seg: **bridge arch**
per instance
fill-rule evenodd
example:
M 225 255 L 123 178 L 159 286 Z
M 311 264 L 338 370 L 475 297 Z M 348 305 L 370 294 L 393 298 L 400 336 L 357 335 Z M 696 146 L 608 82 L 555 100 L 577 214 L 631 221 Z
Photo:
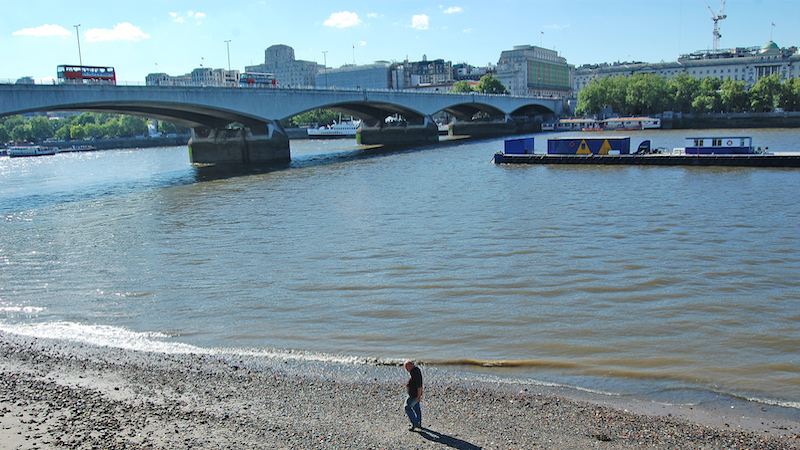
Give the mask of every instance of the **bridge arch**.
M 399 90 L 376 91 L 360 90 L 284 89 L 184 86 L 95 86 L 73 85 L 0 85 L 0 115 L 53 110 L 108 112 L 128 114 L 174 122 L 192 128 L 193 134 L 190 149 L 192 161 L 204 163 L 248 163 L 289 159 L 288 137 L 278 121 L 315 108 L 328 108 L 362 118 L 362 143 L 417 144 L 438 141 L 438 131 L 431 115 L 443 111 L 455 117 L 454 124 L 460 122 L 464 132 L 453 133 L 473 135 L 507 134 L 517 132 L 512 116 L 527 116 L 559 112 L 563 101 L 554 99 L 536 99 L 498 95 L 410 92 Z M 406 119 L 400 122 L 387 123 L 384 118 L 398 113 Z M 234 122 L 244 124 L 243 128 L 232 131 L 228 125 Z M 469 121 L 480 114 L 480 120 Z

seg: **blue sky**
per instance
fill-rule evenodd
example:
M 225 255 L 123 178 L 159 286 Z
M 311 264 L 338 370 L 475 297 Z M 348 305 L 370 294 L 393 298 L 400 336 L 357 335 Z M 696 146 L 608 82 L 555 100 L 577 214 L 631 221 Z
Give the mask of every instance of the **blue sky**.
M 629 61 L 659 62 L 676 60 L 679 54 L 712 48 L 712 17 L 702 0 L 454 0 L 440 3 L 428 1 L 307 1 L 237 0 L 233 1 L 69 0 L 0 0 L 0 81 L 28 76 L 40 79 L 54 77 L 58 64 L 77 64 L 79 59 L 75 24 L 79 29 L 82 60 L 85 65 L 115 66 L 119 81 L 143 82 L 147 74 L 157 71 L 179 76 L 197 67 L 227 68 L 229 44 L 231 69 L 244 70 L 244 66 L 263 62 L 265 48 L 278 43 L 294 47 L 297 59 L 313 60 L 335 68 L 347 63 L 365 64 L 378 60 L 419 61 L 423 57 L 482 65 L 497 62 L 501 52 L 521 44 L 540 45 L 557 51 L 571 64 Z M 721 21 L 721 48 L 760 46 L 772 38 L 780 47 L 800 46 L 800 0 L 726 0 L 726 19 Z M 716 13 L 722 0 L 705 0 Z

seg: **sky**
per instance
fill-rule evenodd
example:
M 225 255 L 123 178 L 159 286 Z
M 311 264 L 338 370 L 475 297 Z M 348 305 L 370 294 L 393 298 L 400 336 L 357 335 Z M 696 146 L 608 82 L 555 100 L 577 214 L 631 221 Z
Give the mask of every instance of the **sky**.
M 148 73 L 161 72 L 180 76 L 200 67 L 229 68 L 244 71 L 245 66 L 263 63 L 265 48 L 278 43 L 294 47 L 296 59 L 315 61 L 335 69 L 345 64 L 367 64 L 377 61 L 414 61 L 440 59 L 479 66 L 497 63 L 502 51 L 528 44 L 555 50 L 572 65 L 630 61 L 656 62 L 677 60 L 680 54 L 713 48 L 713 19 L 723 3 L 718 0 L 691 0 L 450 0 L 444 2 L 409 0 L 402 2 L 385 1 L 247 0 L 174 0 L 0 0 L 0 82 L 14 81 L 26 75 L 42 81 L 54 78 L 59 64 L 78 64 L 115 67 L 119 83 L 143 83 Z M 724 12 L 728 17 L 720 22 L 720 48 L 760 46 L 772 39 L 781 47 L 800 46 L 800 0 L 726 0 Z

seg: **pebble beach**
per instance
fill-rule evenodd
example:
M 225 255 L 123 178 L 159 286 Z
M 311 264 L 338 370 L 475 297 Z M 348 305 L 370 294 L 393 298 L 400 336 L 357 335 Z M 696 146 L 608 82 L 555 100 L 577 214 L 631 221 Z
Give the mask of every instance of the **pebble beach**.
M 513 387 L 487 382 L 462 382 L 455 373 L 421 365 L 426 382 L 423 397 L 423 429 L 412 433 L 402 410 L 405 372 L 400 365 L 381 364 L 354 366 L 339 362 L 314 362 L 264 358 L 256 359 L 224 354 L 169 354 L 91 346 L 78 343 L 27 337 L 0 332 L 0 442 L 3 449 L 95 448 L 112 449 L 166 449 L 211 448 L 250 449 L 554 449 L 800 449 L 800 423 L 790 418 L 715 413 L 693 414 L 685 409 L 595 401 L 562 394 L 540 387 Z

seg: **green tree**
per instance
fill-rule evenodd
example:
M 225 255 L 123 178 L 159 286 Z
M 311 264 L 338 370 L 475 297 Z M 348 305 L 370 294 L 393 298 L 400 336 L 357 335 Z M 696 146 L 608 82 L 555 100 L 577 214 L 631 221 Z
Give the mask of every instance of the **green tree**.
M 32 118 L 27 122 L 30 127 L 30 136 L 33 141 L 40 141 L 52 137 L 54 132 L 54 128 L 51 122 L 47 117 L 41 116 L 37 116 Z
M 691 111 L 693 100 L 698 94 L 700 83 L 698 79 L 685 73 L 681 73 L 671 78 L 666 82 L 671 103 L 668 107 L 675 111 L 687 113 Z
M 53 136 L 57 139 L 66 141 L 71 139 L 71 126 L 67 125 L 59 127 L 55 132 Z
M 760 112 L 771 111 L 776 105 L 781 93 L 781 88 L 780 75 L 776 73 L 770 76 L 759 78 L 756 84 L 750 88 L 750 99 L 753 112 Z
M 105 137 L 102 126 L 95 123 L 88 123 L 84 125 L 86 137 L 95 138 L 101 138 Z
M 172 133 L 184 134 L 189 132 L 189 128 L 171 123 L 172 122 L 159 121 L 158 129 L 160 132 L 165 134 Z
M 119 117 L 113 117 L 108 120 L 102 124 L 101 128 L 101 132 L 103 136 L 112 137 L 118 137 L 120 134 L 120 122 Z
M 660 113 L 667 108 L 668 89 L 666 83 L 662 77 L 654 74 L 635 74 L 628 80 L 625 98 L 625 108 L 628 114 L 636 115 Z
M 602 108 L 608 106 L 608 87 L 607 78 L 602 79 L 595 79 L 590 82 L 588 86 L 581 90 L 578 94 L 578 104 L 575 111 L 576 115 L 582 116 L 599 113 Z
M 70 128 L 70 138 L 74 140 L 78 140 L 83 139 L 87 136 L 85 128 L 81 125 L 72 125 Z
M 782 83 L 778 105 L 785 110 L 783 111 L 798 111 L 800 108 L 800 79 L 794 78 L 790 78 Z
M 89 123 L 97 123 L 97 114 L 89 112 L 83 112 L 78 117 L 73 120 L 73 123 L 79 125 L 85 125 Z
M 698 114 L 713 112 L 716 104 L 718 100 L 713 96 L 703 94 L 699 94 L 692 102 L 691 109 L 693 113 Z
M 319 126 L 325 126 L 330 125 L 337 121 L 339 117 L 339 113 L 325 109 L 316 109 L 297 115 L 291 119 L 291 123 L 297 126 L 306 126 L 316 124 Z
M 135 116 L 123 115 L 120 119 L 120 126 L 119 135 L 123 137 L 131 137 L 146 134 L 147 130 L 146 120 Z
M 473 92 L 473 89 L 469 82 L 465 81 L 459 81 L 455 83 L 454 83 L 452 91 L 456 93 L 468 93 Z
M 22 123 L 15 126 L 9 133 L 12 140 L 19 143 L 26 142 L 30 142 L 30 128 L 26 123 Z
M 727 112 L 743 112 L 749 110 L 749 96 L 745 88 L 745 81 L 738 81 L 728 78 L 720 85 L 720 98 L 723 110 Z
M 10 141 L 10 136 L 5 126 L 5 125 L 0 124 L 0 143 L 5 143 Z
M 508 93 L 504 85 L 496 78 L 491 74 L 485 74 L 479 81 L 476 87 L 477 92 L 492 94 L 506 94 Z
M 9 132 L 15 128 L 19 125 L 24 125 L 26 120 L 20 115 L 15 115 L 11 116 L 7 116 L 0 119 L 0 120 Z

